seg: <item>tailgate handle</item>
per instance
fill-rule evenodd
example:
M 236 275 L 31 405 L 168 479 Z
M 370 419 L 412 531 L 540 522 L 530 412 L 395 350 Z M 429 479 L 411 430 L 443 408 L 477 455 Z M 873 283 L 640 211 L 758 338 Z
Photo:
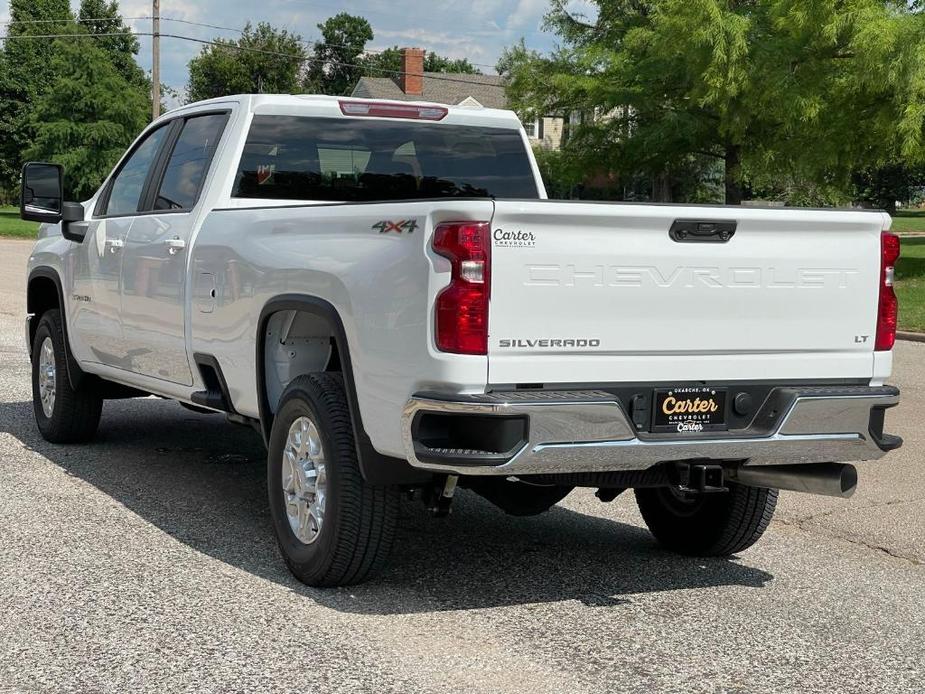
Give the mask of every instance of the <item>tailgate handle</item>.
M 729 241 L 735 233 L 737 225 L 737 221 L 719 220 L 679 220 L 673 222 L 669 231 L 670 238 L 676 242 L 687 243 L 703 242 L 708 243 L 724 243 Z

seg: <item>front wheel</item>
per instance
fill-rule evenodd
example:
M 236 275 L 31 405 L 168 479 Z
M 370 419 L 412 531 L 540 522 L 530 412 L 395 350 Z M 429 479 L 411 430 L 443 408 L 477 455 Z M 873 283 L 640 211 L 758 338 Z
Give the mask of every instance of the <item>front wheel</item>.
M 341 376 L 329 372 L 297 377 L 286 389 L 273 424 L 268 454 L 268 488 L 270 508 L 281 552 L 292 573 L 305 584 L 322 587 L 348 585 L 364 581 L 383 567 L 391 549 L 398 517 L 399 489 L 392 486 L 374 486 L 365 482 L 359 468 L 350 414 Z
M 767 529 L 776 506 L 778 491 L 774 489 L 748 487 L 730 482 L 726 493 L 699 494 L 689 495 L 670 487 L 640 488 L 635 490 L 636 500 L 643 519 L 657 540 L 668 549 L 684 554 L 699 556 L 727 556 L 744 550 L 756 542 Z
M 32 350 L 32 379 L 34 414 L 37 426 L 44 439 L 53 443 L 71 443 L 88 441 L 95 435 L 100 419 L 103 399 L 90 387 L 76 389 L 72 387 L 68 374 L 66 344 L 60 311 L 56 309 L 43 313 L 37 327 Z

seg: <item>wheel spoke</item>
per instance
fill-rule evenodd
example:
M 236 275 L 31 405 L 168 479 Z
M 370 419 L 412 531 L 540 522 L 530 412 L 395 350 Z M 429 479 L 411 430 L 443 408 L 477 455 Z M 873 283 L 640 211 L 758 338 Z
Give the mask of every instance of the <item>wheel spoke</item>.
M 288 493 L 294 493 L 295 489 L 296 474 L 295 467 L 296 463 L 293 455 L 290 451 L 286 451 L 283 463 L 282 478 L 282 486 L 284 491 Z
M 305 417 L 299 419 L 300 425 L 299 435 L 300 447 L 299 452 L 302 459 L 309 457 L 309 431 L 310 421 Z
M 322 448 L 320 436 L 314 423 L 309 421 L 307 430 L 308 440 L 308 453 L 310 458 L 314 461 L 318 459 L 322 454 Z
M 308 505 L 307 511 L 310 518 L 312 534 L 315 535 L 318 533 L 323 522 L 323 513 L 321 513 L 316 503 L 313 502 Z
M 298 524 L 299 512 L 299 507 L 300 503 L 297 497 L 288 494 L 286 504 L 286 512 L 290 522 L 290 525 L 293 525 L 293 529 L 295 530 Z
M 311 506 L 308 502 L 303 501 L 300 505 L 300 538 L 304 543 L 308 544 L 314 539 L 318 532 L 318 525 Z

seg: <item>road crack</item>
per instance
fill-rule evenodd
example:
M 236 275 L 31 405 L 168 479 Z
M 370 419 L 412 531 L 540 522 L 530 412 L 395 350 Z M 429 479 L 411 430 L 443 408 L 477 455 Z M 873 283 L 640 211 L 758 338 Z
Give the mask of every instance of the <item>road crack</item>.
M 792 520 L 781 518 L 775 518 L 772 522 L 799 529 L 805 532 L 822 531 L 821 534 L 834 539 L 839 539 L 864 548 L 879 552 L 908 563 L 914 566 L 920 566 L 925 564 L 921 559 L 903 554 L 883 545 L 868 542 L 860 538 L 836 532 L 830 532 L 823 526 L 816 525 L 807 527 L 807 523 L 812 519 L 825 517 L 832 514 L 835 510 L 812 516 L 804 520 Z
M 841 513 L 845 513 L 857 511 L 864 511 L 878 508 L 894 506 L 905 504 L 925 503 L 925 497 L 918 497 L 910 499 L 896 499 L 880 501 L 871 501 L 865 502 L 861 505 L 841 506 L 805 516 L 798 517 L 790 523 L 807 523 L 813 521 L 820 520 Z

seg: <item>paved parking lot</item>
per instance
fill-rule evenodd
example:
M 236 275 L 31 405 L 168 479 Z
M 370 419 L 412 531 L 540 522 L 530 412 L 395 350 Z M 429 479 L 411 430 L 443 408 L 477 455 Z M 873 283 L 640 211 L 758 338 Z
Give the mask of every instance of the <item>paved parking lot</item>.
M 98 441 L 90 446 L 59 447 L 40 440 L 32 422 L 28 365 L 22 345 L 23 273 L 29 245 L 0 240 L 0 692 L 41 691 L 572 692 L 922 692 L 925 681 L 925 491 L 921 459 L 925 444 L 925 344 L 899 343 L 895 383 L 904 390 L 903 404 L 888 414 L 888 429 L 906 438 L 904 449 L 862 471 L 861 489 L 847 502 L 784 492 L 775 522 L 760 544 L 733 560 L 695 560 L 668 555 L 653 544 L 628 494 L 607 505 L 581 490 L 543 517 L 510 519 L 473 495 L 463 493 L 450 518 L 433 520 L 416 505 L 406 504 L 391 567 L 377 580 L 356 588 L 328 591 L 308 589 L 291 578 L 277 553 L 267 512 L 262 443 L 253 432 L 154 398 L 106 403 Z

